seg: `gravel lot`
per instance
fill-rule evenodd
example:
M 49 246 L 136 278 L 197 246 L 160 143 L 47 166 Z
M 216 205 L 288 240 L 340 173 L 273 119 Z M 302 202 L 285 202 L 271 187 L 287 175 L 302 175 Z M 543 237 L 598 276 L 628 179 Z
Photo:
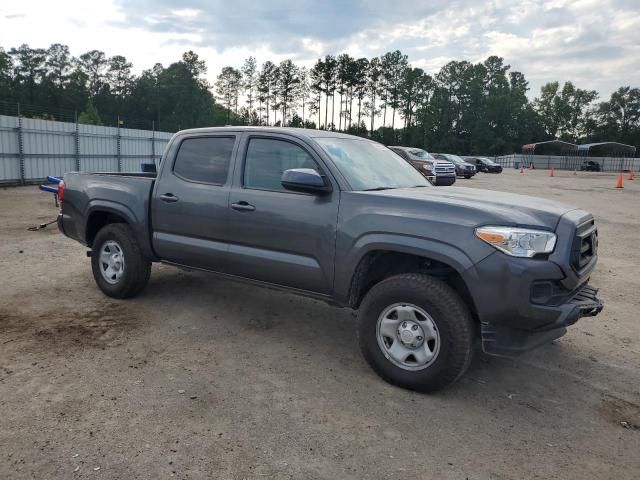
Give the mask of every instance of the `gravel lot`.
M 599 317 L 581 320 L 565 337 L 548 346 L 514 360 L 487 357 L 479 351 L 467 376 L 450 389 L 430 397 L 387 385 L 370 370 L 357 350 L 353 313 L 311 300 L 221 280 L 209 275 L 155 265 L 148 288 L 136 299 L 117 302 L 102 295 L 94 284 L 84 247 L 59 234 L 55 225 L 33 233 L 26 227 L 55 218 L 52 198 L 31 187 L 0 189 L 0 260 L 2 278 L 0 292 L 0 478 L 230 478 L 331 478 L 490 479 L 559 478 L 640 479 L 640 272 L 640 177 L 616 191 L 614 175 L 560 172 L 550 179 L 547 171 L 509 172 L 498 175 L 480 174 L 470 180 L 459 179 L 457 185 L 551 197 L 593 211 L 600 229 L 600 262 L 591 282 L 600 288 L 606 309 Z

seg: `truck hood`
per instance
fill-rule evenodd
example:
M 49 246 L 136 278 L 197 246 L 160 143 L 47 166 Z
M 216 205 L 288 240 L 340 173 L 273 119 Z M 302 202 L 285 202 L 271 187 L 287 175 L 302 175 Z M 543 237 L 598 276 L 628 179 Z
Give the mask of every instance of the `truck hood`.
M 472 225 L 490 225 L 488 224 L 540 227 L 554 231 L 561 216 L 577 208 L 551 200 L 530 196 L 497 191 L 459 187 L 422 187 L 385 190 L 365 193 L 380 196 L 390 197 L 398 200 L 403 203 L 408 213 L 415 211 L 415 207 L 424 207 L 433 210 L 435 215 L 439 211 L 444 215 L 450 216 L 452 221 L 459 220 L 461 224 Z

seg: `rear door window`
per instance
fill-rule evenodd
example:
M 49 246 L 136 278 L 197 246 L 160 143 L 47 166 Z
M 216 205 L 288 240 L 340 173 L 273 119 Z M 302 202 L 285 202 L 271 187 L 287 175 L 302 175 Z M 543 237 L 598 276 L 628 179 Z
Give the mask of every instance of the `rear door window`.
M 188 138 L 182 141 L 177 154 L 173 170 L 176 175 L 188 181 L 221 185 L 226 183 L 233 149 L 235 142 L 235 136 L 226 136 L 224 137 L 212 137 Z

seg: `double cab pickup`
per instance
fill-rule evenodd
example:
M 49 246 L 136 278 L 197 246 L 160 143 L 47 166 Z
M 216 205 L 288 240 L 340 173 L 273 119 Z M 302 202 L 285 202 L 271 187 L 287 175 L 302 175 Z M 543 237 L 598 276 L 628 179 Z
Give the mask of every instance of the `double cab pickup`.
M 57 222 L 62 233 L 88 246 L 95 283 L 108 297 L 127 298 L 139 294 L 147 283 L 153 262 L 162 262 L 189 269 L 207 270 L 234 281 L 243 281 L 301 294 L 358 311 L 358 342 L 365 359 L 381 377 L 394 384 L 421 391 L 434 391 L 455 382 L 468 369 L 478 337 L 485 352 L 497 355 L 516 355 L 558 338 L 579 318 L 598 314 L 603 306 L 589 280 L 597 261 L 598 233 L 591 213 L 544 199 L 493 191 L 455 187 L 435 188 L 407 162 L 383 145 L 367 139 L 321 130 L 257 127 L 226 127 L 183 130 L 172 138 L 155 173 L 66 173 L 57 193 L 61 210 Z

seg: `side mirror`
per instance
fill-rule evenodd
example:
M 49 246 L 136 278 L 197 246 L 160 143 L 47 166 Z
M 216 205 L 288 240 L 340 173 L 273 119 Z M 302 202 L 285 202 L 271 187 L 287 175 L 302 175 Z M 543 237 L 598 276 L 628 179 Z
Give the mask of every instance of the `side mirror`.
M 316 194 L 332 192 L 332 187 L 315 169 L 301 168 L 297 169 L 289 169 L 283 172 L 281 179 L 281 183 L 283 187 L 289 190 Z

